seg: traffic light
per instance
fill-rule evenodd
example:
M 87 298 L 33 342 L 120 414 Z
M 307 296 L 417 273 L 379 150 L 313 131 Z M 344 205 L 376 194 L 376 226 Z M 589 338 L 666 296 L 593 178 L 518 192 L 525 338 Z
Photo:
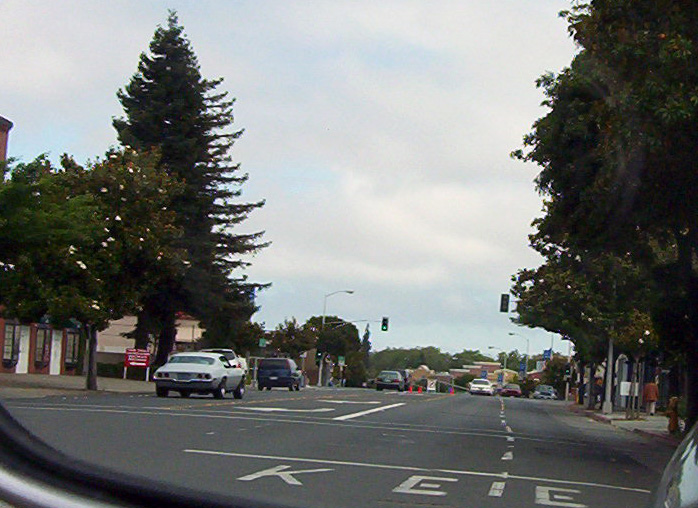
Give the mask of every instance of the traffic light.
M 508 294 L 501 294 L 500 305 L 500 312 L 508 313 L 509 311 L 509 301 L 510 295 Z
M 565 366 L 564 372 L 564 376 L 568 378 L 571 376 L 571 364 L 567 363 Z
M 381 327 L 381 331 L 387 332 L 388 330 L 389 325 L 389 321 L 388 317 L 384 317 L 382 318 Z
M 318 365 L 319 367 L 322 357 L 322 352 L 318 351 L 316 351 L 315 360 L 316 365 Z

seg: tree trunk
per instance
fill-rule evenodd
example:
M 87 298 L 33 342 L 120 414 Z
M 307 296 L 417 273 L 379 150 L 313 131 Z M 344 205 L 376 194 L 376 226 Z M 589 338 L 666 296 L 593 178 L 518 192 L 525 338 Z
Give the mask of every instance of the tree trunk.
M 682 281 L 685 286 L 685 296 L 688 300 L 687 311 L 687 325 L 688 329 L 685 343 L 687 386 L 685 395 L 687 416 L 686 428 L 690 429 L 698 419 L 698 372 L 695 366 L 698 359 L 698 289 L 693 268 L 693 259 L 698 244 L 695 240 L 696 233 L 693 228 L 686 235 L 676 231 L 675 236 L 677 242 L 679 267 Z
M 171 311 L 165 316 L 162 329 L 159 337 L 156 354 L 154 361 L 153 370 L 165 364 L 170 354 L 174 348 L 176 336 L 175 312 Z
M 136 326 L 133 332 L 133 336 L 135 340 L 135 345 L 133 346 L 137 349 L 147 349 L 149 342 L 149 336 L 152 332 L 146 324 L 152 321 L 147 314 L 148 310 L 144 309 L 138 313 Z
M 97 330 L 91 325 L 86 325 L 87 337 L 87 357 L 86 359 L 88 364 L 86 378 L 86 390 L 97 390 L 97 360 L 96 356 L 97 352 Z
M 595 370 L 595 365 L 592 361 L 589 364 L 589 377 L 587 381 L 586 393 L 587 395 L 587 409 L 595 409 L 596 399 L 596 393 L 594 379 Z

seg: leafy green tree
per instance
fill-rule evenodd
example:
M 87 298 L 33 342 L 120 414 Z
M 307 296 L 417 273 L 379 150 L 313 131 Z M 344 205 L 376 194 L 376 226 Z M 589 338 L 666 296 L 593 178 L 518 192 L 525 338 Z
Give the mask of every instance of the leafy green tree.
M 661 335 L 663 345 L 682 355 L 689 366 L 698 361 L 698 278 L 696 262 L 698 250 L 697 216 L 698 180 L 694 150 L 698 137 L 695 127 L 698 114 L 698 66 L 695 59 L 698 48 L 697 6 L 692 3 L 658 2 L 651 0 L 611 0 L 577 4 L 566 14 L 572 34 L 581 49 L 570 67 L 557 77 L 547 76 L 541 81 L 551 111 L 534 125 L 534 131 L 524 142 L 531 149 L 524 157 L 542 165 L 538 188 L 547 196 L 546 215 L 539 223 L 539 240 L 547 249 L 612 251 L 620 255 L 631 253 L 635 259 L 650 266 L 659 289 L 652 314 L 661 333 L 669 328 L 664 301 L 683 301 L 686 313 L 673 315 L 684 322 L 670 328 L 680 336 Z M 687 368 L 689 392 L 688 408 L 689 424 L 698 420 L 698 371 Z M 661 279 L 669 274 L 673 284 Z
M 190 265 L 182 275 L 165 280 L 145 299 L 134 334 L 137 346 L 145 343 L 149 333 L 160 333 L 155 364 L 163 364 L 175 342 L 175 311 L 183 310 L 200 318 L 206 330 L 206 340 L 212 343 L 224 342 L 227 336 L 242 332 L 242 324 L 256 311 L 255 294 L 263 285 L 248 282 L 244 276 L 236 275 L 238 270 L 248 266 L 241 256 L 257 252 L 267 244 L 259 243 L 262 233 L 240 234 L 236 228 L 253 210 L 262 206 L 264 202 L 248 203 L 237 202 L 247 175 L 240 172 L 240 165 L 232 162 L 229 152 L 242 130 L 232 131 L 234 100 L 228 99 L 227 92 L 215 91 L 222 81 L 202 79 L 196 56 L 179 23 L 175 12 L 170 11 L 166 27 L 158 27 L 150 44 L 150 51 L 141 55 L 137 70 L 126 87 L 117 93 L 126 117 L 113 119 L 120 143 L 140 151 L 156 148 L 161 154 L 160 168 L 185 187 L 173 204 L 177 224 L 183 233 L 178 243 L 187 253 Z
M 57 327 L 78 321 L 88 338 L 89 363 L 87 389 L 96 389 L 96 333 L 107 326 L 108 322 L 136 309 L 149 284 L 181 269 L 183 258 L 171 246 L 179 231 L 174 225 L 172 212 L 168 208 L 169 201 L 177 191 L 177 186 L 155 167 L 158 159 L 128 151 L 110 151 L 103 160 L 98 160 L 86 169 L 79 166 L 70 158 L 64 156 L 60 172 L 53 168 L 47 158 L 41 157 L 26 165 L 18 165 L 0 188 L 0 237 L 3 242 L 15 237 L 15 247 L 5 252 L 4 266 L 13 268 L 0 272 L 0 280 L 3 290 L 0 296 L 6 315 L 25 321 L 48 320 Z M 18 220 L 33 228 L 26 241 L 17 235 Z
M 360 351 L 361 343 L 358 330 L 355 325 L 336 316 L 325 316 L 325 324 L 323 328 L 322 323 L 322 317 L 318 316 L 313 316 L 306 321 L 304 327 L 311 332 L 316 334 L 316 347 L 323 353 L 327 353 L 335 357 L 340 356 L 346 356 L 351 352 Z
M 464 365 L 471 365 L 477 361 L 495 361 L 491 356 L 482 353 L 478 350 L 471 350 L 465 349 L 460 352 L 453 355 L 451 359 L 450 366 L 452 368 L 460 368 Z
M 306 326 L 300 325 L 295 318 L 284 320 L 284 323 L 278 325 L 271 335 L 271 346 L 282 353 L 288 354 L 291 358 L 298 359 L 301 353 L 309 350 L 315 347 L 316 339 L 315 333 Z

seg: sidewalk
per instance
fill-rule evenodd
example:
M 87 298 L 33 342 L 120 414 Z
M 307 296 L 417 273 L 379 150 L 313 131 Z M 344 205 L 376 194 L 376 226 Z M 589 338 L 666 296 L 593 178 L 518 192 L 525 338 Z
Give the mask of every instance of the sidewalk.
M 634 420 L 626 420 L 625 411 L 616 411 L 608 415 L 602 414 L 600 410 L 589 410 L 577 404 L 570 404 L 569 409 L 575 413 L 580 414 L 597 421 L 613 425 L 615 427 L 649 437 L 649 438 L 661 440 L 671 445 L 676 446 L 681 442 L 681 437 L 670 434 L 667 429 L 669 419 L 663 414 L 659 414 L 652 416 L 641 413 L 640 419 Z
M 0 373 L 0 399 L 19 398 L 33 398 L 46 396 L 88 393 L 85 387 L 85 377 L 81 376 L 28 374 L 12 374 Z M 154 383 L 144 381 L 126 380 L 118 378 L 97 377 L 98 392 L 128 393 L 155 393 Z

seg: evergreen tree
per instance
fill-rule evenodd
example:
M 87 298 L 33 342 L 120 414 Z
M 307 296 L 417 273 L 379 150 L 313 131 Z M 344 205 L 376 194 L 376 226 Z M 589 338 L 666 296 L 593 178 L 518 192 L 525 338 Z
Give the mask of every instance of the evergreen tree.
M 247 175 L 240 172 L 239 164 L 233 163 L 229 152 L 242 130 L 232 131 L 234 99 L 229 99 L 226 92 L 216 92 L 223 79 L 207 80 L 201 77 L 198 61 L 174 11 L 170 11 L 166 27 L 158 27 L 150 44 L 150 54 L 141 54 L 138 69 L 127 86 L 117 94 L 126 116 L 112 120 L 120 142 L 139 151 L 156 148 L 161 155 L 161 169 L 184 185 L 184 192 L 174 203 L 178 225 L 182 230 L 181 245 L 188 253 L 190 264 L 184 275 L 164 282 L 146 298 L 134 334 L 137 347 L 144 345 L 150 333 L 160 333 L 155 364 L 163 364 L 175 341 L 175 312 L 184 311 L 200 318 L 210 342 L 223 342 L 216 334 L 227 334 L 236 329 L 256 311 L 255 292 L 265 285 L 248 283 L 245 276 L 234 276 L 235 271 L 248 265 L 240 256 L 256 252 L 267 245 L 260 242 L 262 233 L 237 235 L 233 227 L 244 221 L 252 210 L 263 206 L 264 202 L 236 203 Z

